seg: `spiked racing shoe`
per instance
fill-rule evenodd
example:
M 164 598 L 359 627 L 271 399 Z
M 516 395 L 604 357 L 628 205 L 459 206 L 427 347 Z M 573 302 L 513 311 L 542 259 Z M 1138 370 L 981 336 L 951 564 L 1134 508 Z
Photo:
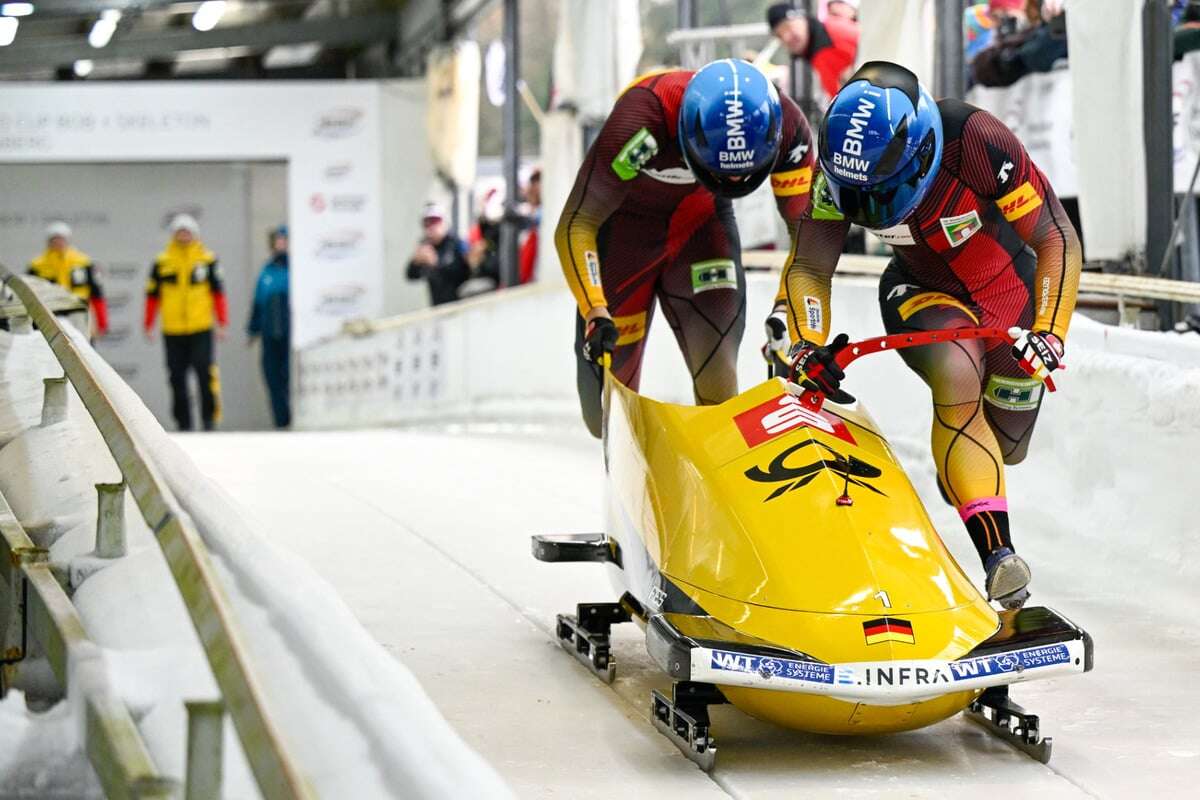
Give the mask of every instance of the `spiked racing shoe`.
M 996 600 L 1004 609 L 1016 609 L 1022 607 L 1030 595 L 1027 587 L 1031 578 L 1031 572 L 1025 560 L 1007 547 L 1001 547 L 991 553 L 984 564 L 986 575 L 985 587 L 989 600 Z

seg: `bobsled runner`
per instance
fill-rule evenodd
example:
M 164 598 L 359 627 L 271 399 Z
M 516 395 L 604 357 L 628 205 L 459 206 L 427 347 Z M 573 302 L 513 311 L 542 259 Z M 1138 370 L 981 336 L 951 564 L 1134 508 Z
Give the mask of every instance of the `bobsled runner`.
M 609 375 L 605 378 L 603 443 L 606 474 L 606 533 L 533 536 L 533 555 L 544 562 L 591 561 L 605 564 L 620 601 L 578 604 L 575 614 L 558 615 L 557 638 L 601 679 L 611 683 L 617 670 L 609 639 L 611 625 L 634 620 L 644 627 L 647 652 L 674 683 L 670 694 L 651 692 L 652 721 L 682 752 L 706 770 L 713 766 L 717 749 L 710 731 L 709 706 L 726 702 L 757 718 L 795 729 L 824 734 L 875 734 L 918 729 L 962 712 L 1043 763 L 1051 756 L 1051 740 L 1040 735 L 1038 718 L 1008 698 L 1010 684 L 1088 671 L 1093 665 L 1089 634 L 1055 611 L 1040 606 L 996 611 L 946 550 L 914 489 L 879 428 L 860 403 L 837 405 L 780 377 L 771 379 L 717 406 L 693 407 L 656 402 L 628 389 Z M 842 366 L 867 353 L 961 338 L 1010 338 L 1003 330 L 984 328 L 893 335 L 851 344 L 837 356 Z

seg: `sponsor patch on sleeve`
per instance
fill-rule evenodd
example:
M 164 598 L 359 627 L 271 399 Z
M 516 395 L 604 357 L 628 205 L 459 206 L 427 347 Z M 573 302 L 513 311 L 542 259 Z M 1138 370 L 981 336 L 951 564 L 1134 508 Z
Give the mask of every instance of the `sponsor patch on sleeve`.
M 807 166 L 802 168 L 774 174 L 770 176 L 772 190 L 776 196 L 792 196 L 804 194 L 810 190 L 812 183 L 812 168 Z
M 819 298 L 812 296 L 804 296 L 804 303 L 807 327 L 812 330 L 819 333 L 824 332 L 823 307 Z
M 594 287 L 601 287 L 600 268 L 598 256 L 596 252 L 588 250 L 583 252 L 584 258 L 590 284 Z
M 628 140 L 616 156 L 611 165 L 614 171 L 623 182 L 634 179 L 645 164 L 658 153 L 658 144 L 654 137 L 646 128 L 642 128 Z
M 1043 199 L 1038 194 L 1029 181 L 1025 181 L 1013 191 L 1005 195 L 996 201 L 1005 219 L 1010 222 L 1014 222 L 1040 207 L 1043 203 Z

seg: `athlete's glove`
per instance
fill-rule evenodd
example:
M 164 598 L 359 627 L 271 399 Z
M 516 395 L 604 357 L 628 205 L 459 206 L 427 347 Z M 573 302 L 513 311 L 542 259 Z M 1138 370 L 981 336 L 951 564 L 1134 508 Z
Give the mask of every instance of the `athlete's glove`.
M 596 317 L 587 323 L 582 351 L 584 358 L 589 361 L 596 364 L 602 364 L 602 358 L 606 355 L 611 355 L 619 338 L 619 331 L 614 322 L 608 317 Z
M 791 381 L 808 389 L 818 391 L 835 403 L 844 404 L 854 402 L 854 398 L 840 388 L 840 382 L 845 377 L 843 369 L 836 363 L 836 356 L 848 343 L 849 339 L 846 333 L 837 335 L 829 344 L 821 346 L 802 340 L 791 348 Z
M 1014 326 L 1007 332 L 1015 339 L 1012 352 L 1020 367 L 1033 378 L 1040 381 L 1046 381 L 1054 370 L 1061 368 L 1064 349 L 1062 342 L 1055 334 L 1048 332 L 1032 332 Z
M 764 359 L 768 365 L 768 377 L 789 375 L 790 371 L 788 352 L 788 334 L 786 320 L 786 312 L 780 310 L 773 313 L 765 320 L 766 341 L 761 350 Z

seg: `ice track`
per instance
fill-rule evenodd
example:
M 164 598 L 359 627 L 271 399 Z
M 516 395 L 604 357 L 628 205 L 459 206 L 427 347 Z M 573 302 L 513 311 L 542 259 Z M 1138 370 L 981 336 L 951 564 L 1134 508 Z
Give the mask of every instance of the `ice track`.
M 939 797 L 993 790 L 1011 798 L 1190 796 L 1200 778 L 1200 685 L 1200 633 L 1186 618 L 1157 616 L 1152 609 L 1115 598 L 1105 587 L 1113 567 L 1079 549 L 1070 560 L 1040 546 L 1034 531 L 1023 533 L 1022 548 L 1035 569 L 1034 601 L 1055 607 L 1088 629 L 1095 639 L 1097 668 L 1086 676 L 1017 686 L 1013 697 L 1042 718 L 1043 733 L 1055 737 L 1053 761 L 1044 767 L 959 717 L 921 731 L 871 739 L 819 737 L 774 728 L 724 706 L 711 714 L 720 754 L 712 776 L 702 773 L 649 725 L 649 690 L 670 685 L 650 661 L 636 625 L 614 627 L 617 681 L 605 687 L 554 643 L 553 616 L 578 602 L 616 599 L 600 566 L 592 564 L 542 564 L 530 557 L 529 534 L 601 530 L 599 445 L 579 434 L 511 429 L 463 433 L 385 432 L 183 435 L 176 439 L 200 466 L 247 509 L 258 531 L 302 557 L 335 587 L 370 632 L 413 671 L 447 719 L 522 797 Z M 973 565 L 974 557 L 952 510 L 930 506 L 935 521 L 960 562 Z

